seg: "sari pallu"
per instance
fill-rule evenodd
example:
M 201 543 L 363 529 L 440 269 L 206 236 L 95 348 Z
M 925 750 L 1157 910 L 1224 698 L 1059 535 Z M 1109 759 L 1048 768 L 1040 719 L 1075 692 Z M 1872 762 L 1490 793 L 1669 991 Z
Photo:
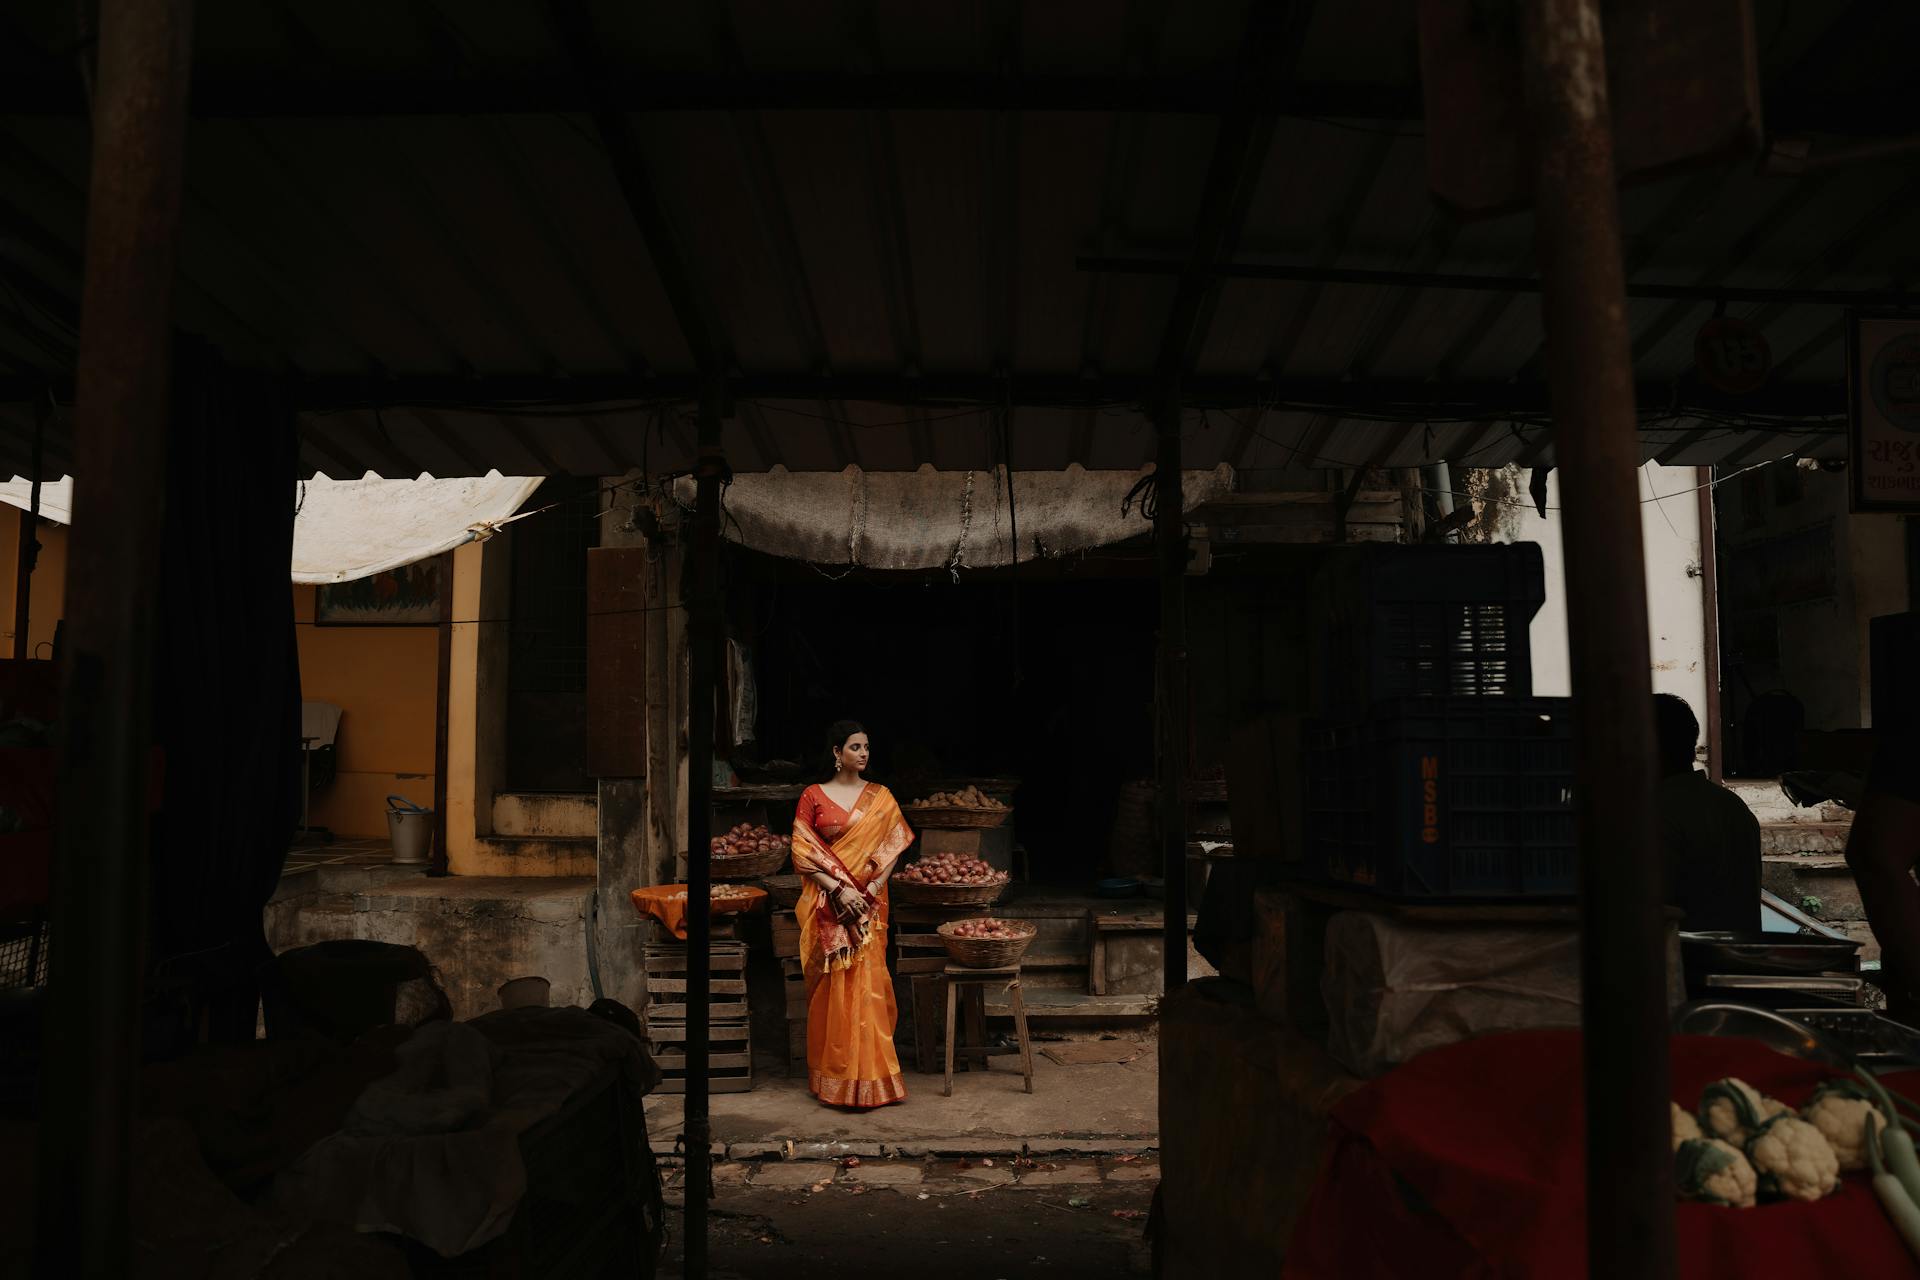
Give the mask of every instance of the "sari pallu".
M 905 1099 L 906 1093 L 892 1039 L 897 1017 L 893 987 L 884 959 L 888 904 L 885 886 L 876 893 L 868 885 L 892 867 L 914 838 L 887 789 L 869 783 L 849 814 L 846 827 L 830 842 L 801 817 L 794 823 L 792 847 L 795 870 L 804 876 L 824 874 L 864 895 L 872 909 L 867 921 L 844 924 L 837 918 L 825 894 L 809 877 L 795 910 L 800 927 L 801 957 L 808 994 L 808 1057 L 810 1089 L 823 1103 L 868 1109 Z

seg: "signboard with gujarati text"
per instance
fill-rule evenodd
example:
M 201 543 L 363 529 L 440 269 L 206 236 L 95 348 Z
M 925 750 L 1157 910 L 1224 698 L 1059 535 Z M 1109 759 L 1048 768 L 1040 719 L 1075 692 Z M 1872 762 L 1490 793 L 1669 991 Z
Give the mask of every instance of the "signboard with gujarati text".
M 1920 317 L 1854 312 L 1848 316 L 1849 450 L 1851 509 L 1856 512 L 1920 513 Z

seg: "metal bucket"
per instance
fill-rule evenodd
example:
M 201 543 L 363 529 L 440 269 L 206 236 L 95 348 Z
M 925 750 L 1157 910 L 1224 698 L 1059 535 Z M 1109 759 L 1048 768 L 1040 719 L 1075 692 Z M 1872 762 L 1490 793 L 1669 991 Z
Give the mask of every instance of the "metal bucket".
M 417 806 L 403 797 L 389 795 L 387 816 L 394 865 L 423 865 L 427 863 L 433 840 L 433 810 Z

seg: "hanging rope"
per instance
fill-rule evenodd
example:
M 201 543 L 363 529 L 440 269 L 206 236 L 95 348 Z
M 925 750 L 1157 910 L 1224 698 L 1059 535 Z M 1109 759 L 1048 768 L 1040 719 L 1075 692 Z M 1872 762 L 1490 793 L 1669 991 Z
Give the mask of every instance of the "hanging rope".
M 958 584 L 960 577 L 959 570 L 963 563 L 963 550 L 971 528 L 973 512 L 973 495 L 975 472 L 970 469 L 965 475 L 962 499 L 961 531 L 954 545 L 946 567 L 954 583 Z
M 859 548 L 866 534 L 868 505 L 865 471 L 856 470 L 852 476 L 853 496 L 850 511 L 849 544 L 849 568 L 860 565 Z
M 1005 472 L 1005 479 L 1010 527 L 1011 568 L 1017 570 L 1019 562 L 1019 545 L 1014 479 L 1011 455 L 1010 426 L 1012 409 L 1010 402 L 1000 407 L 999 422 L 1002 460 Z
M 1158 472 L 1145 475 L 1133 485 L 1123 500 L 1121 508 L 1122 518 L 1129 516 L 1137 504 L 1143 519 L 1150 521 L 1156 519 L 1158 504 Z

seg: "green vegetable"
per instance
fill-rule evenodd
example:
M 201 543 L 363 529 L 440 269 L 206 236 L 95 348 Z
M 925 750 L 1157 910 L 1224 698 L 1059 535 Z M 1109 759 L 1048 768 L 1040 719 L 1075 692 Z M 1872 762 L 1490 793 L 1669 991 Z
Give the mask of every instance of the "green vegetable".
M 1710 1138 L 1695 1138 L 1680 1142 L 1675 1154 L 1675 1184 L 1680 1193 L 1687 1198 L 1717 1204 L 1743 1208 L 1751 1207 L 1756 1203 L 1757 1180 L 1754 1168 L 1741 1152 L 1724 1141 Z
M 1762 1095 L 1749 1084 L 1736 1078 L 1725 1078 L 1707 1086 L 1703 1092 L 1699 1110 L 1699 1122 L 1706 1135 L 1723 1139 L 1743 1149 L 1753 1132 L 1766 1120 L 1789 1110 L 1785 1105 Z
M 1874 1189 L 1888 1217 L 1915 1258 L 1920 1260 L 1920 1207 L 1899 1179 L 1889 1171 L 1883 1158 L 1879 1128 L 1869 1123 L 1866 1136 Z M 1899 1125 L 1886 1126 L 1887 1134 L 1901 1132 Z
M 1878 1136 L 1878 1143 L 1884 1150 L 1887 1167 L 1906 1192 L 1909 1200 L 1920 1206 L 1920 1157 L 1916 1156 L 1913 1139 L 1902 1124 L 1890 1122 Z M 1888 1092 L 1870 1072 L 1862 1067 L 1856 1069 L 1856 1074 L 1877 1097 L 1884 1113 L 1891 1121 L 1901 1116 Z
M 1886 1123 L 1873 1094 L 1858 1082 L 1843 1078 L 1822 1082 L 1801 1112 L 1801 1118 L 1819 1130 L 1833 1149 L 1843 1173 L 1863 1170 L 1868 1168 L 1864 1128 L 1869 1125 L 1877 1127 Z
M 1787 1110 L 1763 1121 L 1750 1137 L 1745 1151 L 1759 1177 L 1760 1192 L 1773 1196 L 1810 1201 L 1817 1200 L 1835 1191 L 1839 1180 L 1839 1160 L 1831 1145 L 1818 1129 Z

